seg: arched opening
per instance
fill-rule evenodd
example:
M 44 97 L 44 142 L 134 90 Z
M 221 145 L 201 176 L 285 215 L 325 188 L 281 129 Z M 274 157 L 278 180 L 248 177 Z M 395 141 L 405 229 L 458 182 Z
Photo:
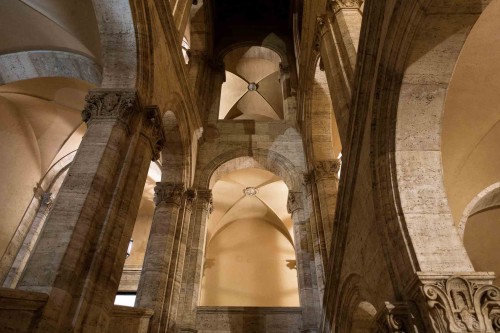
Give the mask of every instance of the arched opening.
M 3 185 L 0 191 L 0 219 L 2 223 L 0 234 L 0 255 L 4 255 L 7 248 L 11 242 L 22 241 L 25 235 L 18 234 L 14 239 L 17 230 L 26 229 L 34 219 L 42 195 L 49 190 L 52 175 L 47 175 L 60 160 L 78 148 L 86 128 L 82 121 L 80 113 L 83 108 L 85 95 L 92 85 L 83 81 L 64 78 L 38 78 L 10 83 L 0 87 L 0 139 L 2 143 L 0 150 L 2 158 L 0 162 L 1 180 Z
M 224 56 L 225 72 L 226 80 L 222 86 L 221 97 L 219 111 L 219 119 L 228 119 L 241 120 L 245 119 L 260 120 L 279 120 L 284 119 L 283 109 L 283 95 L 280 80 L 280 66 L 281 58 L 277 53 L 268 48 L 257 46 L 239 47 L 232 50 Z
M 352 323 L 350 333 L 371 333 L 374 323 L 374 318 L 377 312 L 373 305 L 367 302 L 363 301 L 357 305 L 352 316 Z
M 231 171 L 217 177 L 212 189 L 214 209 L 207 224 L 207 234 L 200 304 L 204 306 L 224 306 L 295 307 L 299 305 L 296 264 L 293 241 L 292 222 L 286 207 L 288 192 L 288 187 L 280 177 L 266 170 L 251 167 Z

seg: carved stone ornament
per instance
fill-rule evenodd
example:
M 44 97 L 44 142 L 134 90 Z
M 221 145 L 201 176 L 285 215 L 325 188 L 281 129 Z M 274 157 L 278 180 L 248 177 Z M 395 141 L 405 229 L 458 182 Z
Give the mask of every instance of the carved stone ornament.
M 196 200 L 197 196 L 197 190 L 193 188 L 188 188 L 190 189 L 187 189 L 185 193 L 186 193 L 186 198 L 187 206 L 190 207 L 191 207 L 195 200 Z
M 178 205 L 180 205 L 182 197 L 184 193 L 184 184 L 180 183 L 162 182 L 157 182 L 154 191 L 155 191 L 154 198 L 154 202 L 157 206 L 163 203 L 172 203 Z
M 377 318 L 370 331 L 372 333 L 417 333 L 414 327 L 414 320 L 412 312 L 408 304 L 403 302 L 395 303 L 386 302 L 385 307 L 377 316 Z
M 336 178 L 340 169 L 341 165 L 341 163 L 339 159 L 335 159 L 333 160 L 324 160 L 315 162 L 314 167 L 314 171 L 315 179 L 318 180 L 325 178 Z
M 425 281 L 421 288 L 423 294 L 429 309 L 429 313 L 433 328 L 437 332 L 449 332 L 453 333 L 470 332 L 500 332 L 500 288 L 490 284 L 485 284 L 485 279 L 471 278 L 459 276 L 453 276 L 447 279 Z
M 86 104 L 82 112 L 82 117 L 83 121 L 88 122 L 92 119 L 97 118 L 113 118 L 111 119 L 119 118 L 127 122 L 131 117 L 134 112 L 140 111 L 140 108 L 137 96 L 135 90 L 115 90 L 97 89 L 95 90 L 91 90 L 86 97 Z
M 53 205 L 53 200 L 52 193 L 48 192 L 47 192 L 43 194 L 41 200 L 41 207 L 44 211 L 47 214 L 51 209 Z
M 210 215 L 212 213 L 213 209 L 213 200 L 212 191 L 210 190 L 202 190 L 198 189 L 197 191 L 198 195 L 198 201 L 202 206 L 203 204 L 203 209 L 207 209 Z
M 144 110 L 144 117 L 142 133 L 147 137 L 150 143 L 151 148 L 152 152 L 152 160 L 156 160 L 159 159 L 161 150 L 163 149 L 165 142 L 165 137 L 162 124 L 161 114 L 157 106 L 147 106 Z
M 363 3 L 365 1 L 361 0 L 330 0 L 330 7 L 333 12 L 336 12 L 343 9 L 359 9 Z
M 287 203 L 287 209 L 289 214 L 293 214 L 296 210 L 304 208 L 302 206 L 301 197 L 300 199 L 301 193 L 299 192 L 295 192 L 289 191 Z

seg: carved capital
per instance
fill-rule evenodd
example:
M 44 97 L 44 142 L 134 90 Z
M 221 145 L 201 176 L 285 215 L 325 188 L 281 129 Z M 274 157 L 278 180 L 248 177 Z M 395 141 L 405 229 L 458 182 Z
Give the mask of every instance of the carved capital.
M 158 182 L 154 190 L 155 191 L 154 198 L 154 202 L 157 206 L 163 203 L 170 203 L 180 205 L 184 192 L 184 183 Z
M 373 333 L 417 333 L 414 323 L 415 319 L 409 305 L 403 302 L 395 303 L 386 302 L 385 307 L 377 316 L 377 318 L 370 332 Z
M 335 13 L 343 9 L 360 9 L 364 1 L 362 0 L 330 0 L 330 9 Z
M 477 273 L 469 275 L 441 276 L 419 274 L 418 279 L 419 289 L 423 299 L 421 311 L 424 319 L 428 321 L 427 326 L 437 332 L 449 332 L 453 333 L 472 332 L 500 332 L 500 289 L 492 284 L 494 276 L 487 273 Z
M 338 158 L 333 160 L 324 160 L 315 162 L 314 167 L 314 175 L 316 180 L 320 180 L 326 178 L 337 178 L 337 176 L 341 166 L 341 162 Z
M 193 188 L 188 188 L 185 192 L 186 203 L 186 207 L 189 209 L 191 209 L 193 204 L 195 201 L 197 197 L 197 190 Z
M 157 106 L 147 106 L 144 110 L 144 115 L 142 133 L 149 141 L 152 153 L 152 160 L 156 160 L 160 157 L 160 153 L 164 146 L 165 142 L 165 137 L 163 129 L 161 114 Z
M 86 104 L 82 112 L 82 120 L 88 123 L 94 119 L 120 119 L 125 122 L 128 123 L 134 113 L 140 112 L 140 107 L 137 95 L 135 90 L 125 89 L 121 90 L 99 89 L 90 90 L 85 99 L 86 100 Z
M 202 206 L 202 208 L 206 210 L 211 214 L 213 210 L 213 198 L 212 191 L 210 190 L 201 190 L 197 189 L 198 195 L 198 201 Z
M 287 203 L 287 207 L 288 213 L 293 215 L 295 211 L 300 210 L 298 209 L 303 209 L 303 205 L 301 197 L 301 192 L 295 192 L 289 191 Z

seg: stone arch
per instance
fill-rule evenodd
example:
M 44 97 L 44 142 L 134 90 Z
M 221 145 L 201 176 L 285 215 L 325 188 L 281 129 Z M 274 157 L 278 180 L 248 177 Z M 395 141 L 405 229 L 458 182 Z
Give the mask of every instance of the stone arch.
M 102 65 L 103 69 L 101 88 L 119 88 L 128 89 L 136 87 L 138 63 L 137 60 L 137 50 L 135 32 L 135 28 L 130 4 L 128 0 L 92 0 L 97 20 L 101 42 Z
M 361 276 L 354 274 L 350 274 L 345 280 L 341 289 L 339 306 L 336 311 L 331 328 L 331 332 L 360 332 L 358 331 L 353 331 L 354 328 L 364 329 L 364 331 L 369 332 L 368 328 L 372 323 L 366 321 L 375 319 L 376 309 L 369 301 L 369 296 Z
M 185 149 L 178 120 L 173 111 L 166 111 L 163 116 L 163 125 L 166 141 L 162 153 L 162 181 L 168 182 L 181 183 L 187 179 L 186 169 Z
M 470 216 L 491 208 L 500 206 L 500 182 L 498 182 L 489 186 L 485 189 L 476 195 L 467 206 L 463 213 L 458 226 L 459 233 L 462 239 L 463 239 L 467 221 Z
M 321 60 L 319 54 L 315 57 L 313 73 L 311 73 L 312 87 L 306 91 L 306 95 L 304 99 L 304 123 L 306 127 L 306 140 L 311 144 L 306 144 L 306 147 L 311 147 L 311 151 L 308 154 L 311 161 L 333 160 L 338 158 L 339 154 L 341 153 L 342 145 L 333 108 L 326 75 L 320 64 Z
M 282 155 L 271 150 L 257 148 L 250 150 L 244 148 L 229 151 L 218 156 L 197 172 L 198 176 L 195 179 L 195 183 L 198 188 L 204 188 L 208 189 L 212 187 L 215 182 L 219 179 L 221 175 L 231 170 L 253 167 L 267 170 L 282 178 L 285 183 L 288 187 L 290 191 L 300 191 L 303 177 L 299 170 L 294 165 L 294 164 Z
M 397 8 L 385 42 L 386 47 L 383 51 L 381 69 L 376 76 L 377 87 L 374 92 L 373 113 L 372 151 L 374 160 L 373 174 L 376 193 L 375 207 L 378 215 L 387 221 L 386 237 L 396 231 L 403 237 L 389 245 L 407 250 L 407 256 L 396 259 L 406 262 L 396 264 L 401 267 L 408 266 L 417 271 L 452 271 L 471 272 L 473 268 L 453 223 L 448 204 L 442 176 L 440 137 L 441 121 L 447 89 L 458 57 L 469 32 L 484 8 L 485 1 L 443 3 L 428 2 L 424 4 L 416 1 L 406 3 Z M 409 278 L 401 276 L 395 279 L 400 283 Z M 390 212 L 386 207 L 393 207 Z
M 272 34 L 275 36 L 268 40 L 264 40 L 260 42 L 250 41 L 246 41 L 234 43 L 223 49 L 219 52 L 216 58 L 220 62 L 222 62 L 226 55 L 230 52 L 239 48 L 257 46 L 269 49 L 273 51 L 279 55 L 281 59 L 281 64 L 284 66 L 288 66 L 289 63 L 287 55 L 287 50 L 286 43 L 280 38 L 276 35 Z

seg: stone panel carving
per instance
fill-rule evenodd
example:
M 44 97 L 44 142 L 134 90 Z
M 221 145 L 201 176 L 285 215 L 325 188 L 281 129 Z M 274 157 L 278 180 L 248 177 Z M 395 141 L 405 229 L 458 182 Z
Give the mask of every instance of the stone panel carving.
M 494 285 L 490 284 L 492 279 L 485 278 L 480 276 L 452 276 L 448 278 L 438 278 L 420 277 L 422 284 L 420 288 L 428 307 L 429 315 L 432 327 L 436 332 L 449 332 L 453 333 L 470 332 L 500 332 L 500 289 Z
M 140 110 L 138 99 L 135 90 L 110 90 L 101 89 L 97 90 L 91 90 L 86 97 L 86 104 L 82 113 L 82 117 L 83 121 L 88 122 L 92 119 L 97 118 L 119 118 L 126 122 L 129 121 L 133 113 Z
M 180 183 L 162 182 L 158 182 L 154 190 L 155 191 L 154 198 L 154 202 L 157 206 L 163 203 L 172 203 L 178 205 L 180 205 L 182 197 L 184 193 L 184 184 Z

